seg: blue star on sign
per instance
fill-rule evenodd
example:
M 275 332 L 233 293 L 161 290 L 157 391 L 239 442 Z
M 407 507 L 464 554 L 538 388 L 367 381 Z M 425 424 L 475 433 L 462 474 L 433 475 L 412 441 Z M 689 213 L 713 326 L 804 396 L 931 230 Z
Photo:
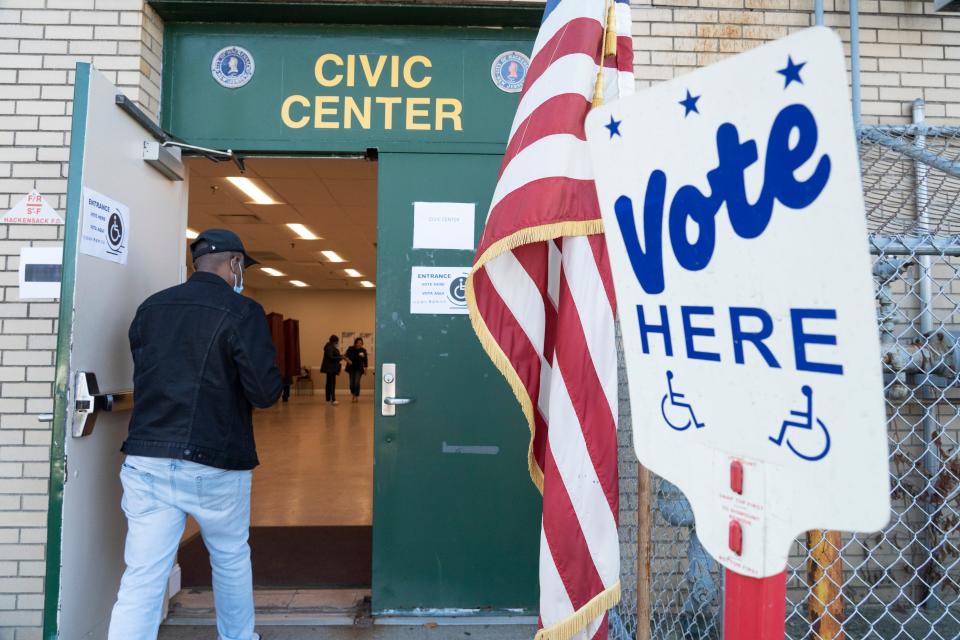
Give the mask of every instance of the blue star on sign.
M 794 81 L 803 84 L 802 78 L 800 76 L 800 72 L 807 62 L 802 62 L 798 64 L 794 63 L 791 56 L 788 55 L 788 61 L 786 67 L 777 71 L 777 72 L 785 77 L 784 88 L 786 88 Z
M 697 103 L 701 96 L 692 96 L 690 91 L 687 90 L 685 99 L 678 102 L 685 108 L 684 118 L 686 118 L 691 112 L 699 114 Z
M 611 114 L 610 118 L 610 122 L 604 126 L 609 130 L 610 134 L 610 139 L 614 138 L 614 135 L 622 137 L 619 128 L 623 120 L 615 120 Z

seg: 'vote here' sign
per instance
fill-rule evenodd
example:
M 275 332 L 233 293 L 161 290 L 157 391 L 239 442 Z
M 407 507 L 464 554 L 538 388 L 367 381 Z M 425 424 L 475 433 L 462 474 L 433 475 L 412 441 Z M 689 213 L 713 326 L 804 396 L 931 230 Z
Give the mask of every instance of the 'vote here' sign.
M 680 487 L 691 503 L 702 543 L 726 567 L 747 576 L 770 576 L 783 571 L 791 541 L 805 530 L 819 528 L 861 531 L 881 529 L 889 518 L 887 446 L 877 325 L 858 162 L 841 41 L 827 28 L 813 28 L 594 110 L 587 125 L 623 331 L 637 454 L 642 463 Z

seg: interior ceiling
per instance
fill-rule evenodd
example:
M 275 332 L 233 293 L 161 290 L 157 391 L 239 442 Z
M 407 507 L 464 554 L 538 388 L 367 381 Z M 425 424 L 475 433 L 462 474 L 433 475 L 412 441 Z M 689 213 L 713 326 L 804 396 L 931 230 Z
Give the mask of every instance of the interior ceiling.
M 192 158 L 188 163 L 190 172 L 188 226 L 195 231 L 211 228 L 226 228 L 238 233 L 250 255 L 262 263 L 246 271 L 244 284 L 256 289 L 297 289 L 289 280 L 301 280 L 310 286 L 298 290 L 361 290 L 360 280 L 376 281 L 376 163 L 363 159 L 309 158 L 246 158 L 244 174 L 231 162 L 215 162 L 202 158 Z M 248 178 L 280 204 L 258 205 L 225 178 L 242 176 Z M 286 223 L 302 223 L 322 240 L 303 240 L 287 227 Z M 320 250 L 333 250 L 347 261 L 329 264 Z M 273 278 L 260 270 L 260 266 L 274 268 L 287 275 Z M 364 275 L 361 279 L 345 275 L 344 268 L 352 268 Z

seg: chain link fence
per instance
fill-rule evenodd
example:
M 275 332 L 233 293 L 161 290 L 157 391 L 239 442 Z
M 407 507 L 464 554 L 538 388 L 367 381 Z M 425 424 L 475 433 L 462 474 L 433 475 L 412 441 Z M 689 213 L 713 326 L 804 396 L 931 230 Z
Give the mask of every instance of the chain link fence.
M 960 345 L 960 140 L 960 127 L 932 127 L 923 123 L 922 102 L 916 102 L 913 125 L 863 127 L 860 132 L 860 153 L 866 213 L 876 287 L 889 433 L 892 513 L 889 525 L 875 535 L 812 531 L 795 542 L 788 567 L 787 638 L 794 640 L 946 640 L 960 637 Z M 722 638 L 722 571 L 699 545 L 688 503 L 673 485 L 653 475 L 639 478 L 631 441 L 629 404 L 624 379 L 621 375 L 621 547 L 623 600 L 610 617 L 610 637 L 616 640 L 710 640 Z M 646 597 L 638 620 L 637 577 Z M 650 545 L 638 547 L 638 521 Z

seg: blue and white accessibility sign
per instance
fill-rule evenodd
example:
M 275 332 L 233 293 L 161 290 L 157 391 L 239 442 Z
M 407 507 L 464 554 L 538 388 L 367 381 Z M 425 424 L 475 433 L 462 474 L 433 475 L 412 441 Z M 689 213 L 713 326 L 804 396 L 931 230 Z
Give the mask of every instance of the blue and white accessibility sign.
M 586 120 L 623 332 L 637 455 L 643 464 L 680 487 L 692 505 L 701 542 L 724 566 L 741 574 L 764 578 L 784 571 L 791 542 L 805 530 L 821 528 L 868 532 L 882 528 L 889 519 L 889 475 L 878 333 L 857 152 L 841 41 L 827 28 L 813 28 L 594 110 Z

